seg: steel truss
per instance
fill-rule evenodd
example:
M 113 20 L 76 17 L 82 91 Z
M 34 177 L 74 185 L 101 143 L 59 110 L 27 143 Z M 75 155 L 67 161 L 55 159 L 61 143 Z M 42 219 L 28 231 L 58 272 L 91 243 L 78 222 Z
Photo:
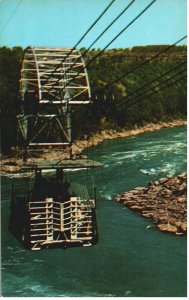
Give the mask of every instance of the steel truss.
M 72 142 L 71 123 L 71 114 L 74 105 L 85 105 L 91 103 L 91 94 L 88 76 L 84 61 L 79 51 L 75 49 L 65 48 L 41 47 L 36 47 L 30 46 L 26 48 L 22 66 L 20 83 L 21 113 L 18 117 L 18 124 L 27 149 L 52 146 L 71 146 Z

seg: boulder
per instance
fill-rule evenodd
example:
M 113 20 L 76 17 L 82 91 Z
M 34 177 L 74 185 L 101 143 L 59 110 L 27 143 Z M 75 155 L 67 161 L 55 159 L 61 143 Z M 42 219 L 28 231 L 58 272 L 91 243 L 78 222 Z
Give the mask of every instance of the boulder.
M 187 224 L 185 223 L 183 223 L 180 225 L 180 229 L 185 232 L 187 229 Z
M 119 196 L 116 196 L 112 198 L 117 201 L 118 202 L 119 202 L 121 198 Z
M 143 208 L 139 206 L 135 205 L 134 205 L 130 207 L 131 209 L 137 211 L 141 211 Z
M 145 188 L 143 187 L 137 187 L 133 190 L 144 191 Z
M 183 174 L 178 175 L 178 179 L 181 179 L 182 180 L 186 178 L 187 174 L 185 173 L 181 173 Z
M 166 215 L 162 216 L 160 216 L 159 219 L 159 223 L 162 224 L 166 224 L 168 221 L 168 216 Z
M 170 218 L 169 220 L 170 224 L 175 226 L 178 227 L 177 224 L 176 219 L 174 218 Z
M 156 205 L 147 205 L 146 204 L 145 209 L 150 210 L 155 210 L 156 209 Z
M 158 224 L 157 226 L 159 230 L 166 232 L 175 233 L 177 232 L 177 227 L 170 224 Z
M 174 234 L 181 235 L 185 234 L 187 230 L 187 226 L 186 221 L 187 217 L 186 212 L 186 193 L 185 193 L 187 186 L 185 172 L 184 175 L 175 177 L 171 176 L 167 176 L 167 178 L 160 178 L 159 181 L 150 182 L 146 188 L 141 187 L 137 187 L 129 192 L 118 195 L 121 199 L 120 203 L 122 202 L 133 210 L 140 212 L 143 217 L 150 219 L 156 224 L 158 229 L 165 232 L 169 232 Z
M 124 204 L 128 205 L 132 206 L 130 205 L 135 205 L 136 203 L 136 201 L 129 200 L 125 199 Z
M 152 212 L 148 212 L 144 211 L 145 212 L 142 211 L 141 215 L 146 218 L 151 218 L 149 219 L 153 218 L 154 214 Z
M 179 191 L 185 190 L 187 187 L 187 186 L 186 182 L 183 182 L 178 188 Z
M 160 178 L 159 181 L 160 184 L 162 184 L 168 181 L 168 178 Z
M 178 227 L 181 227 L 179 226 L 183 223 L 180 221 L 178 221 L 174 224 Z
M 129 193 L 126 193 L 122 194 L 122 197 L 126 198 L 130 198 L 134 195 L 133 194 L 128 192 Z
M 134 195 L 136 195 L 141 194 L 141 190 L 133 190 L 132 193 Z
M 186 197 L 178 197 L 177 200 L 178 203 L 182 203 L 186 202 Z

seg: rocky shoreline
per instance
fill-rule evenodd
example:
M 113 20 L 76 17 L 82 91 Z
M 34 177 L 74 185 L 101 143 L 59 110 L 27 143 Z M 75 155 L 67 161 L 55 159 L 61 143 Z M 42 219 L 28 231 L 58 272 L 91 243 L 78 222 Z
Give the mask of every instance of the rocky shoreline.
M 187 230 L 187 177 L 186 172 L 175 177 L 171 176 L 166 177 L 153 182 L 149 182 L 148 187 L 137 187 L 132 190 L 128 192 L 124 192 L 119 195 L 114 196 L 114 200 L 115 200 L 128 207 L 132 210 L 138 212 L 142 216 L 152 221 L 156 228 L 164 232 L 168 232 L 177 235 L 182 235 L 186 234 Z
M 183 126 L 187 124 L 185 120 L 177 120 L 169 122 L 150 123 L 140 127 L 135 126 L 135 129 L 129 130 L 126 128 L 121 129 L 123 130 L 117 131 L 112 129 L 110 130 L 104 130 L 96 134 L 88 139 L 87 137 L 83 140 L 76 140 L 72 147 L 74 158 L 82 158 L 81 152 L 85 149 L 90 147 L 95 146 L 105 140 L 109 140 L 119 138 L 127 138 L 127 137 L 153 131 L 159 130 L 163 128 L 168 128 L 178 126 Z M 12 155 L 6 156 L 1 155 L 1 174 L 8 173 L 18 173 L 22 172 L 21 167 L 23 164 L 21 156 L 21 153 L 14 152 Z M 59 151 L 54 152 L 51 150 L 46 150 L 40 156 L 35 158 L 36 162 L 38 160 L 49 161 L 57 159 L 57 158 L 61 160 L 69 158 L 69 151 L 63 151 L 65 152 Z M 32 162 L 32 159 L 28 159 L 28 163 Z
M 187 121 L 185 120 L 173 120 L 175 121 L 165 122 L 153 123 L 149 123 L 143 126 L 139 127 L 135 126 L 135 128 L 131 130 L 124 128 L 120 131 L 112 130 L 104 130 L 94 136 L 93 136 L 88 140 L 80 141 L 76 141 L 74 145 L 73 146 L 73 152 L 76 153 L 81 153 L 82 150 L 93 145 L 95 146 L 104 141 L 105 140 L 110 140 L 118 138 L 125 138 L 136 135 L 141 134 L 146 132 L 150 132 L 159 130 L 163 128 L 168 128 L 187 125 Z

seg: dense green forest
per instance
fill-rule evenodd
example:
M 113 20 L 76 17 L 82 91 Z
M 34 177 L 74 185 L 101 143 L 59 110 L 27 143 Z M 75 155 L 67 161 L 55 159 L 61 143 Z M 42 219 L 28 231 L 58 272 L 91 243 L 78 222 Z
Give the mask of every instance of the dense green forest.
M 130 128 L 136 125 L 140 125 L 149 122 L 153 122 L 164 121 L 177 118 L 185 118 L 187 113 L 186 102 L 186 77 L 183 79 L 184 71 L 186 68 L 186 46 L 176 46 L 165 52 L 149 62 L 142 65 L 136 71 L 128 72 L 146 60 L 151 58 L 166 47 L 166 45 L 161 46 L 140 46 L 129 49 L 115 49 L 107 50 L 97 57 L 88 69 L 92 94 L 93 104 L 90 108 L 90 113 L 88 108 L 77 109 L 74 116 L 74 123 L 80 125 L 75 127 L 75 138 L 80 138 L 85 134 L 89 135 L 102 130 L 111 128 L 118 129 L 124 127 Z M 22 59 L 24 51 L 21 47 L 14 47 L 11 49 L 7 47 L 0 47 L 0 87 L 1 109 L 1 148 L 3 152 L 8 152 L 11 148 L 17 144 L 17 121 L 16 116 L 19 111 L 19 82 Z M 85 58 L 86 66 L 90 59 L 98 54 L 100 50 L 93 49 L 87 53 Z M 81 52 L 84 54 L 86 49 L 82 47 Z M 157 83 L 164 81 L 161 85 Z M 119 81 L 115 80 L 122 77 Z M 159 77 L 165 73 L 161 78 Z

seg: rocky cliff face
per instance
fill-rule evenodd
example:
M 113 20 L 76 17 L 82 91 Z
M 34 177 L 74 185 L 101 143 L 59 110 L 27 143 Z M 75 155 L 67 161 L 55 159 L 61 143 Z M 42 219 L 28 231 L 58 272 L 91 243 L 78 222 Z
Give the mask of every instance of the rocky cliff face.
M 159 230 L 172 233 L 176 235 L 182 235 L 186 233 L 187 229 L 187 177 L 186 173 L 184 173 L 175 177 L 169 176 L 160 179 L 154 182 L 149 182 L 148 187 L 138 187 L 128 192 L 124 192 L 119 195 L 115 195 L 114 199 L 119 202 L 133 210 L 139 212 L 142 216 L 151 220 L 156 226 Z

